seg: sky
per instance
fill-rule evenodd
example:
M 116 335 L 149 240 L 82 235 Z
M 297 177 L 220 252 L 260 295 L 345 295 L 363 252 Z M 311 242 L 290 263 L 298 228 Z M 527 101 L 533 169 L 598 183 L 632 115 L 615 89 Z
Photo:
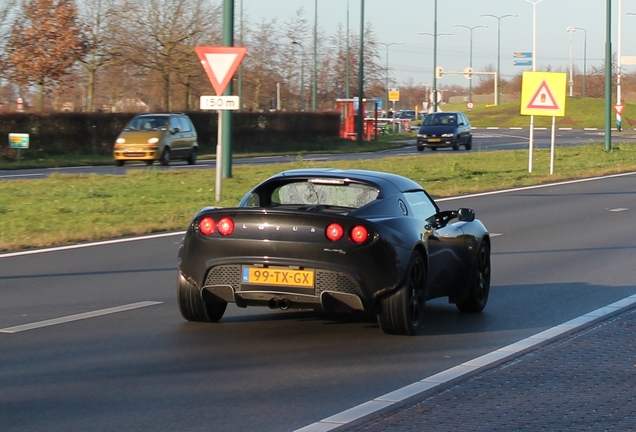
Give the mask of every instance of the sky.
M 509 79 L 530 67 L 514 66 L 514 52 L 533 52 L 533 12 L 536 11 L 536 70 L 570 71 L 570 33 L 572 37 L 572 65 L 577 70 L 603 67 L 605 54 L 607 0 L 365 0 L 364 5 L 365 22 L 372 25 L 379 43 L 403 43 L 388 47 L 390 77 L 394 84 L 431 84 L 433 77 L 433 60 L 434 6 L 437 1 L 437 65 L 448 71 L 463 71 L 470 63 L 470 45 L 472 32 L 472 66 L 474 71 L 482 71 L 489 65 L 496 69 L 498 56 L 498 23 L 500 23 L 501 38 L 500 59 L 502 79 Z M 346 28 L 348 9 L 350 33 L 358 34 L 360 28 L 361 0 L 234 0 L 237 18 L 241 10 L 252 21 L 276 19 L 281 23 L 292 17 L 301 6 L 313 29 L 315 1 L 318 7 L 317 27 L 328 35 L 334 34 L 338 24 Z M 620 46 L 622 56 L 636 56 L 636 0 L 611 0 L 612 23 L 611 32 L 612 53 L 617 53 L 619 48 L 618 31 L 618 13 L 620 5 L 622 21 L 622 36 Z M 468 87 L 468 81 L 461 75 L 447 75 L 436 81 L 438 86 L 457 84 Z M 386 46 L 380 45 L 380 60 L 382 67 L 386 65 Z M 498 19 L 479 15 L 519 15 Z M 625 66 L 623 72 L 636 71 L 636 66 Z M 571 33 L 566 29 L 571 26 L 580 29 Z M 469 27 L 484 26 L 471 30 L 456 25 Z M 432 34 L 423 36 L 417 32 Z

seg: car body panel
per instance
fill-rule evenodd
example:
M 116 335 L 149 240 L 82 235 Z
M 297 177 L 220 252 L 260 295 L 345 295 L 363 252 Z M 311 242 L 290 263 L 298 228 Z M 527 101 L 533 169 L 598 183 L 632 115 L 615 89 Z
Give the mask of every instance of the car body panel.
M 471 125 L 464 113 L 458 112 L 438 112 L 429 114 L 424 120 L 418 131 L 416 144 L 418 150 L 422 150 L 426 147 L 434 149 L 446 147 L 450 147 L 457 149 L 462 144 L 469 150 L 472 138 Z
M 189 157 L 192 151 L 198 149 L 197 133 L 190 119 L 182 113 L 162 113 L 160 114 L 142 114 L 135 117 L 130 121 L 118 136 L 113 149 L 114 160 L 121 163 L 128 161 L 141 161 L 152 162 L 161 158 L 163 153 L 167 148 L 170 152 L 170 159 L 185 159 Z
M 180 276 L 195 288 L 205 301 L 234 302 L 240 307 L 277 305 L 280 301 L 293 308 L 309 308 L 328 311 L 352 311 L 377 312 L 381 299 L 396 292 L 401 287 L 412 254 L 421 254 L 429 270 L 425 293 L 425 299 L 447 296 L 453 302 L 462 300 L 466 295 L 478 243 L 488 241 L 488 232 L 479 220 L 464 221 L 456 220 L 458 211 L 441 212 L 429 195 L 414 181 L 394 174 L 357 170 L 319 169 L 302 169 L 283 172 L 266 180 L 247 193 L 236 208 L 205 207 L 194 216 L 179 248 L 178 269 Z M 310 286 L 282 285 L 270 277 L 274 272 L 286 284 L 292 276 L 312 274 L 315 282 Z M 359 244 L 352 241 L 354 228 L 361 226 L 368 232 L 367 240 Z M 329 240 L 326 233 L 334 222 L 342 227 L 343 236 L 336 240 Z M 228 235 L 220 235 L 218 230 L 225 217 L 233 222 L 233 231 Z M 360 206 L 324 205 L 334 198 L 359 202 Z M 216 231 L 208 235 L 200 222 L 206 218 L 214 221 Z M 250 279 L 257 272 L 268 272 L 268 283 L 260 284 Z M 301 200 L 316 200 L 311 203 L 293 201 L 303 194 Z

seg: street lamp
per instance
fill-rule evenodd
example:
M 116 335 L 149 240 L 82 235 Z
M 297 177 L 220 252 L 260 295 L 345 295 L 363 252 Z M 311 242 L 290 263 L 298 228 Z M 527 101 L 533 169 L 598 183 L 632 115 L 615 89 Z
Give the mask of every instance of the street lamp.
M 385 87 L 385 91 L 386 89 L 385 96 L 386 96 L 385 103 L 385 110 L 388 110 L 389 100 L 389 46 L 396 45 L 400 45 L 404 42 L 385 43 L 379 42 L 372 42 L 376 45 L 381 45 L 385 46 L 386 50 L 386 66 Z
M 437 112 L 437 104 L 438 106 L 437 97 L 437 37 L 447 35 L 449 36 L 454 34 L 450 33 L 433 33 L 417 32 L 418 35 L 428 36 L 432 36 L 434 40 L 433 61 L 433 79 L 432 88 L 433 108 L 433 112 Z M 435 29 L 437 27 L 435 22 Z M 435 6 L 437 3 L 435 1 Z
M 304 73 L 305 55 L 305 51 L 303 46 L 300 42 L 296 41 L 292 41 L 292 44 L 300 46 L 302 54 L 301 59 L 301 76 L 300 80 L 301 80 L 300 84 L 301 104 L 301 111 L 304 111 L 305 107 L 304 94 Z
M 583 71 L 583 89 L 582 96 L 586 98 L 586 30 L 582 28 L 576 27 L 574 27 L 574 30 L 580 30 L 584 32 L 584 50 Z
M 536 71 L 536 9 L 536 5 L 544 0 L 525 0 L 533 5 L 533 39 L 532 62 L 532 72 Z M 529 159 L 528 170 L 530 174 L 532 172 L 533 160 L 533 153 L 534 131 L 534 115 L 531 115 L 530 118 L 529 151 Z
M 465 25 L 455 24 L 455 27 L 460 27 L 467 28 L 470 32 L 469 66 L 472 71 L 473 43 L 473 30 L 479 28 L 488 28 L 488 25 L 481 25 L 470 27 Z M 472 75 L 469 81 L 469 101 L 472 102 Z
M 497 67 L 497 92 L 495 101 L 495 105 L 499 105 L 500 101 L 501 86 L 500 79 L 500 57 L 501 35 L 501 19 L 508 17 L 518 17 L 518 14 L 510 14 L 499 16 L 494 15 L 490 14 L 480 14 L 480 16 L 485 17 L 490 17 L 494 18 L 498 20 L 498 44 Z
M 576 28 L 572 26 L 568 26 L 566 30 L 570 33 L 569 50 L 569 97 L 573 97 L 573 75 L 572 54 L 572 35 Z
M 314 24 L 313 47 L 313 77 L 312 100 L 312 110 L 316 112 L 317 106 L 317 40 L 318 6 L 318 0 L 315 0 L 315 17 Z

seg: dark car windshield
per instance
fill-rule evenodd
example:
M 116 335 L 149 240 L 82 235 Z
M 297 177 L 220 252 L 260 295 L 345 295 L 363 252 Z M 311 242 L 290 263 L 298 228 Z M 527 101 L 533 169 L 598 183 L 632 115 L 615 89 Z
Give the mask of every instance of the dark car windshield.
M 430 126 L 434 126 L 453 125 L 457 124 L 457 114 L 441 113 L 436 113 L 434 114 L 429 114 L 424 120 L 423 125 Z
M 129 131 L 133 130 L 140 131 L 147 131 L 158 130 L 167 128 L 168 120 L 168 116 L 142 116 L 133 118 L 125 128 L 125 130 Z

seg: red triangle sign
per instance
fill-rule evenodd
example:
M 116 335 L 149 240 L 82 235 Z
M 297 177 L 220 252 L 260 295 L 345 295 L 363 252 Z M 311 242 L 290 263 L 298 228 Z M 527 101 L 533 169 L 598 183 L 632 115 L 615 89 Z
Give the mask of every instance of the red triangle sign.
M 208 47 L 196 46 L 195 50 L 208 77 L 217 95 L 222 95 L 245 55 L 247 51 L 247 47 Z
M 558 105 L 549 88 L 545 80 L 544 79 L 535 94 L 531 99 L 527 107 L 529 109 L 558 110 L 559 110 Z
M 614 107 L 615 110 L 618 115 L 621 115 L 624 109 L 625 105 L 623 104 L 615 104 Z

